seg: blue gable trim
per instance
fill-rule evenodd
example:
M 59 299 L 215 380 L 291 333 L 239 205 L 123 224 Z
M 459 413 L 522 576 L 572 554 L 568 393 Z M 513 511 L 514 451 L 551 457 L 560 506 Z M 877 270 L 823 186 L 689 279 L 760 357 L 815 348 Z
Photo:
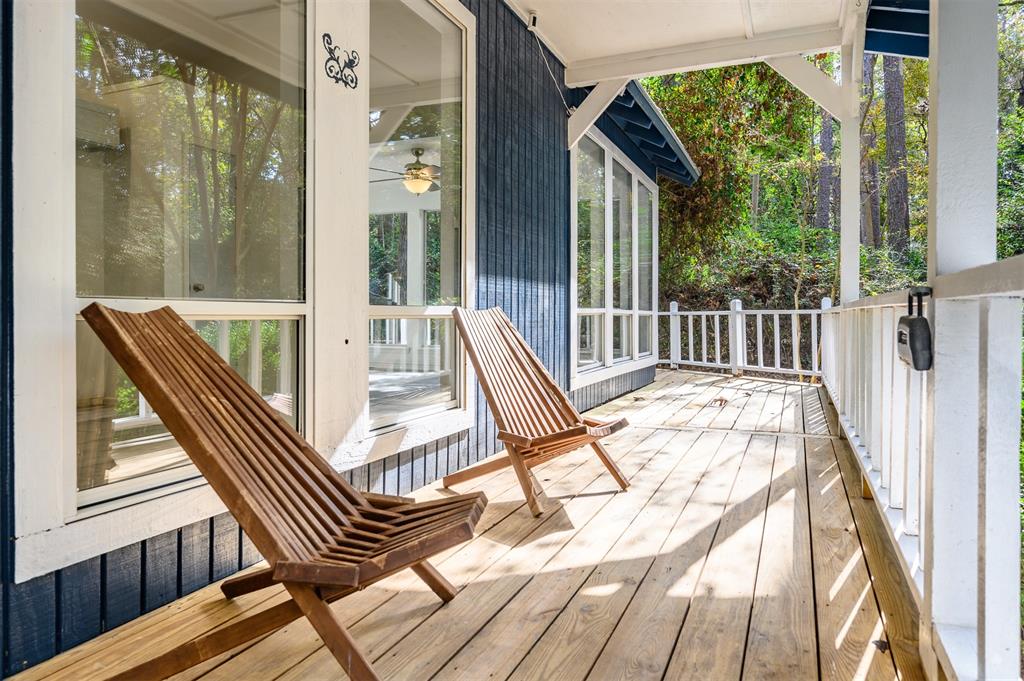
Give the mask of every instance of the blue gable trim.
M 659 109 L 636 81 L 630 81 L 622 94 L 617 97 L 597 120 L 595 126 L 653 180 L 660 175 L 688 185 L 694 184 L 700 176 L 700 172 Z M 579 107 L 588 93 L 589 89 L 577 89 L 572 92 L 571 103 Z
M 866 19 L 865 51 L 896 56 L 927 58 L 929 50 L 929 0 L 872 0 Z

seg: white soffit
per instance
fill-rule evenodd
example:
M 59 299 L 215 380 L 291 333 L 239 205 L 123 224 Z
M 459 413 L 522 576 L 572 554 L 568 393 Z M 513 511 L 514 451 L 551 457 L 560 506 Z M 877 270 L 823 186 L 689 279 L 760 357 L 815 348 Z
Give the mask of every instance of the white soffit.
M 859 0 L 504 0 L 524 21 L 532 11 L 537 13 L 539 33 L 546 44 L 567 67 L 567 80 L 571 86 L 603 79 L 590 76 L 602 74 L 602 67 L 619 61 L 635 64 L 634 73 L 621 68 L 619 75 L 641 76 L 648 57 L 677 52 L 693 52 L 696 59 L 707 58 L 709 64 L 753 62 L 755 56 L 772 56 L 829 49 L 840 46 L 843 15 Z M 714 48 L 718 43 L 726 47 L 719 62 L 715 60 Z M 666 61 L 650 62 L 652 70 Z M 749 41 L 749 51 L 741 46 Z

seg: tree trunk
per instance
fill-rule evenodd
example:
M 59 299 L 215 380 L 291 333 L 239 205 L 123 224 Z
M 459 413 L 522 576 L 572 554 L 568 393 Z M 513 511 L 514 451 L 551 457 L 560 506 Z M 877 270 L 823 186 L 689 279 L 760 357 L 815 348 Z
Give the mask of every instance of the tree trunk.
M 902 70 L 902 57 L 884 56 L 883 61 L 885 115 L 886 121 L 886 163 L 887 167 L 886 216 L 887 239 L 890 246 L 901 258 L 905 258 L 909 242 L 909 207 L 904 92 L 904 84 Z
M 875 94 L 874 74 L 877 55 L 865 53 L 863 64 L 863 89 L 861 141 L 862 145 L 861 168 L 861 203 L 862 207 L 861 224 L 861 243 L 876 248 L 880 243 L 880 215 L 878 165 L 871 155 L 876 143 L 876 136 L 869 117 Z
M 820 135 L 820 148 L 823 158 L 818 173 L 816 209 L 814 223 L 816 229 L 825 230 L 830 228 L 832 208 L 831 203 L 834 171 L 833 166 L 833 120 L 830 114 L 822 109 L 822 123 Z
M 751 225 L 754 230 L 758 230 L 759 221 L 760 187 L 760 174 L 755 172 L 751 176 L 751 204 L 750 208 L 751 214 Z

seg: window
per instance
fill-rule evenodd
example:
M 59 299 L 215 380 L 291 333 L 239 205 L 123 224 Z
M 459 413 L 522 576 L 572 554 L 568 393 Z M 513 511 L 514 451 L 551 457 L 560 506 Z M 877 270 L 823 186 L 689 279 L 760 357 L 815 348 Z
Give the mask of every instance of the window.
M 75 21 L 75 276 L 76 310 L 97 299 L 121 309 L 139 299 L 168 302 L 281 413 L 298 427 L 301 408 L 299 339 L 304 313 L 304 219 L 305 125 L 302 5 L 270 8 L 259 17 L 281 51 L 268 72 L 245 67 L 205 37 L 203 25 L 173 31 L 163 19 L 179 15 L 176 1 L 152 0 L 144 16 L 96 0 L 77 0 Z M 78 507 L 86 507 L 197 477 L 198 473 L 136 389 L 82 321 L 76 322 L 76 431 Z M 285 314 L 268 318 L 265 303 L 283 303 Z M 218 301 L 221 318 L 207 317 L 206 301 Z
M 576 361 L 572 383 L 574 388 L 657 362 L 653 348 L 656 314 L 654 307 L 657 287 L 657 186 L 598 131 L 593 130 L 582 138 L 573 152 L 575 260 L 576 305 L 574 309 L 574 322 Z
M 577 164 L 577 195 L 576 199 L 577 215 L 577 265 L 576 272 L 578 317 L 579 323 L 577 362 L 581 369 L 602 365 L 604 361 L 604 316 L 606 285 L 604 272 L 606 235 L 605 194 L 605 150 L 590 138 L 585 136 L 580 140 L 576 154 Z
M 370 70 L 369 233 L 370 308 L 369 391 L 369 431 L 378 431 L 461 406 L 461 352 L 450 311 L 463 302 L 465 213 L 462 170 L 464 162 L 463 29 L 428 0 L 382 0 L 370 4 L 370 55 L 375 68 Z
M 657 208 L 654 202 L 654 194 L 644 183 L 638 183 L 637 198 L 638 206 L 637 210 L 638 292 L 638 352 L 642 357 L 652 353 L 652 338 L 656 320 L 654 313 L 654 292 L 656 288 L 655 273 L 655 235 L 654 224 Z
M 464 353 L 455 338 L 450 309 L 473 297 L 474 153 L 475 19 L 458 0 L 373 0 L 368 4 L 313 0 L 266 3 L 220 12 L 216 3 L 21 0 L 15 7 L 14 171 L 19 188 L 14 197 L 16 386 L 48 386 L 19 392 L 15 406 L 15 579 L 21 581 L 217 514 L 224 508 L 146 403 L 75 313 L 94 300 L 127 311 L 145 311 L 168 305 L 177 311 L 338 469 L 349 468 L 468 428 L 475 413 Z M 330 30 L 343 49 L 360 53 L 358 92 L 337 83 L 323 67 L 322 35 Z M 369 111 L 372 161 L 365 166 L 366 131 L 353 124 Z M 408 163 L 437 177 L 405 177 Z M 315 154 L 307 153 L 307 129 L 319 142 Z M 317 49 L 317 62 L 304 63 L 307 49 Z M 314 104 L 327 115 L 306 115 Z M 57 47 L 37 39 L 53 35 Z

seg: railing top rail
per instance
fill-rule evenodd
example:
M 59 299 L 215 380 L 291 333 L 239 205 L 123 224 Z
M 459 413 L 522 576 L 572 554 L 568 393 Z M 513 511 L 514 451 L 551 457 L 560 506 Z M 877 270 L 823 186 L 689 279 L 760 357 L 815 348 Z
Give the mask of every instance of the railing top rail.
M 965 298 L 973 298 L 987 296 L 1004 296 L 1019 297 L 1024 296 L 1024 254 L 958 272 L 936 276 L 932 284 L 932 297 L 936 299 Z M 905 289 L 889 293 L 861 298 L 830 309 L 832 311 L 847 309 L 883 307 L 906 305 L 909 289 Z
M 658 314 L 663 316 L 675 314 L 680 315 L 726 315 L 735 313 L 750 315 L 783 314 L 787 315 L 794 314 L 819 314 L 824 310 L 817 308 L 795 309 L 752 309 L 730 310 L 719 310 L 711 311 L 689 310 L 681 308 L 674 313 L 671 311 L 659 311 Z
M 1024 254 L 954 273 L 937 276 L 932 285 L 934 298 L 960 298 L 986 296 L 1024 296 Z

